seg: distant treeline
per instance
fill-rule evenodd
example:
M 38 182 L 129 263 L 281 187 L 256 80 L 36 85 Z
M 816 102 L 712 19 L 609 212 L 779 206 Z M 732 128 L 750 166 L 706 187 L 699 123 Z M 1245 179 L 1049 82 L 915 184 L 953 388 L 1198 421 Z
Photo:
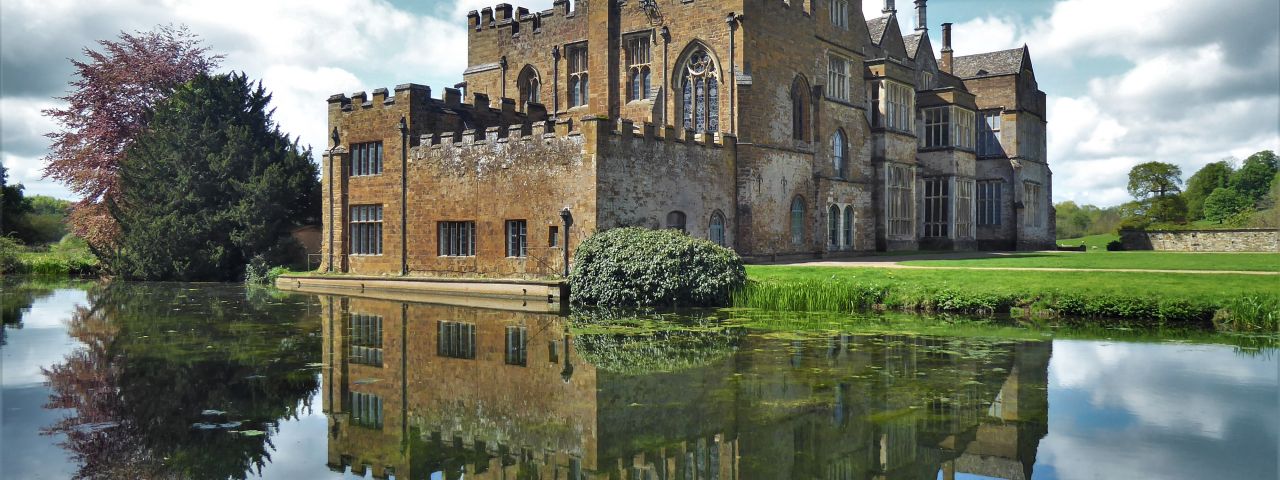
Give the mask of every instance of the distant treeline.
M 1111 233 L 1121 228 L 1237 228 L 1241 227 L 1274 228 L 1280 226 L 1280 164 L 1274 151 L 1267 150 L 1255 153 L 1241 162 L 1232 158 L 1207 164 L 1184 182 L 1181 169 L 1176 165 L 1160 162 L 1149 162 L 1137 165 L 1129 173 L 1128 189 L 1135 200 L 1117 206 L 1101 208 L 1091 205 L 1079 205 L 1070 201 L 1056 204 L 1057 237 L 1061 239 Z

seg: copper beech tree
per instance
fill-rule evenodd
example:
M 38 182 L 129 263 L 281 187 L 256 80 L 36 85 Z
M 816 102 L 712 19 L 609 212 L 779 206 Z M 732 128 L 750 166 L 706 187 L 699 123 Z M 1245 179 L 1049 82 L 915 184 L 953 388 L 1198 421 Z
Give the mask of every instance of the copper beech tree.
M 158 102 L 166 98 L 175 87 L 217 67 L 223 56 L 210 54 L 199 38 L 184 26 L 162 25 L 151 31 L 133 34 L 122 32 L 116 40 L 99 40 L 100 51 L 84 48 L 85 60 L 70 60 L 77 70 L 68 95 L 59 98 L 67 103 L 65 107 L 48 109 L 43 112 L 60 126 L 58 131 L 47 134 L 52 140 L 51 151 L 45 158 L 44 175 L 65 184 L 71 191 L 82 197 L 69 216 L 69 230 L 87 241 L 99 253 L 114 249 L 120 230 L 105 206 L 107 201 L 117 199 L 120 194 L 120 165 L 126 151 L 147 125 L 150 109 Z

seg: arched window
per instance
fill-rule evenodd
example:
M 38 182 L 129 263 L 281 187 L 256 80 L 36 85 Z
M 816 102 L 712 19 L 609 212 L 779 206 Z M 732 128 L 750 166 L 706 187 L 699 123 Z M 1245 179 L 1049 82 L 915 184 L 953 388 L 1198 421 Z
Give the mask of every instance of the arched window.
M 790 214 L 790 231 L 793 245 L 800 246 L 804 244 L 804 220 L 806 207 L 804 199 L 798 195 L 792 199 Z
M 847 164 L 846 160 L 847 144 L 846 138 L 843 130 L 837 130 L 833 136 L 831 142 L 833 165 L 835 174 L 838 178 L 847 179 Z
M 723 214 L 719 211 L 715 211 L 711 216 L 709 227 L 709 232 L 708 239 L 715 244 L 722 246 L 726 246 L 725 233 L 725 220 Z
M 794 140 L 808 140 L 809 114 L 809 90 L 807 82 L 801 77 L 797 77 L 793 83 L 790 95 L 792 106 L 792 132 Z
M 718 87 L 719 80 L 713 60 L 704 47 L 697 45 L 677 71 L 679 86 L 682 95 L 681 110 L 684 121 L 684 127 L 702 133 L 719 131 L 718 116 L 719 112 Z
M 841 231 L 840 227 L 841 213 L 840 208 L 835 205 L 830 205 L 828 213 L 828 244 L 833 249 L 840 247 L 840 235 Z
M 845 206 L 843 214 L 843 230 L 844 246 L 847 248 L 851 248 L 854 243 L 853 235 L 854 233 L 854 214 L 852 206 Z
M 519 109 L 526 109 L 529 103 L 541 103 L 540 96 L 540 91 L 541 85 L 539 76 L 536 70 L 530 65 L 526 65 L 521 71 L 517 78 L 517 87 L 519 94 Z
M 680 211 L 672 211 L 667 214 L 666 224 L 666 228 L 679 230 L 682 232 L 686 232 L 686 214 Z
M 626 38 L 624 47 L 628 72 L 628 101 L 644 100 L 649 98 L 651 89 L 651 74 L 650 65 L 652 61 L 650 34 L 641 35 L 633 35 Z

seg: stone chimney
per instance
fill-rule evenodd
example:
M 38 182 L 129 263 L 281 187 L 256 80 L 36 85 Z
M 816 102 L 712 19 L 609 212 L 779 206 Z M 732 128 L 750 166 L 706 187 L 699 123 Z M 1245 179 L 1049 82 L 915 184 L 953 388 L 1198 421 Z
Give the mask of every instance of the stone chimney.
M 952 34 L 952 23 L 942 23 L 943 41 L 941 52 L 942 58 L 940 64 L 940 69 L 948 73 L 952 73 L 953 65 Z
M 917 19 L 917 25 L 915 29 L 917 31 L 923 31 L 927 30 L 926 9 L 926 0 L 915 0 Z
M 884 0 L 884 8 L 882 9 L 882 13 L 887 14 L 896 14 L 895 0 Z

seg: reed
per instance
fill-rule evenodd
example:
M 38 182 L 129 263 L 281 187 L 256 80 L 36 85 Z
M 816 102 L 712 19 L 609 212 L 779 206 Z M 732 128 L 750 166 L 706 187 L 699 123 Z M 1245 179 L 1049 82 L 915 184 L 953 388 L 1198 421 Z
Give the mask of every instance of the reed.
M 1225 331 L 1253 331 L 1276 332 L 1280 318 L 1280 295 L 1246 294 L 1215 302 L 1204 299 L 1165 298 L 1147 295 L 1131 295 L 1091 292 L 1068 292 L 1052 289 L 1015 292 L 968 289 L 944 286 L 832 279 L 752 280 L 733 294 L 733 306 L 773 311 L 849 313 L 882 310 L 911 312 L 952 313 L 989 316 L 1048 317 L 1066 320 L 1085 319 L 1102 323 L 1115 322 L 1133 326 L 1163 327 L 1167 326 L 1212 327 Z

